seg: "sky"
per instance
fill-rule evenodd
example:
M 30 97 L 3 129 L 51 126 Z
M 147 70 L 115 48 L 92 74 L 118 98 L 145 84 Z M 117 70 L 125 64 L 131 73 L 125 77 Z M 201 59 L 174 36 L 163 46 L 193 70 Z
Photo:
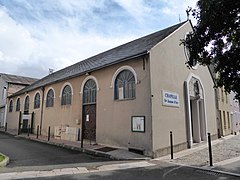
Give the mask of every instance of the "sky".
M 189 7 L 195 7 L 197 0 L 0 0 L 0 72 L 5 73 L 40 78 L 48 75 L 50 69 L 56 71 L 107 50 L 143 36 L 160 30 L 172 25 L 176 24 L 187 19 L 185 10 Z

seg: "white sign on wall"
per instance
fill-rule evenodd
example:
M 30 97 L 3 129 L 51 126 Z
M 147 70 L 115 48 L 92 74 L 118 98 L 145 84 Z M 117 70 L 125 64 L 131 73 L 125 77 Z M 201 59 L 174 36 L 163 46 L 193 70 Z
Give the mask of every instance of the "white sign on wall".
M 179 95 L 176 93 L 166 91 L 162 90 L 162 94 L 163 98 L 162 97 L 163 104 L 164 106 L 179 107 L 180 105 L 179 99 Z
M 30 120 L 31 118 L 31 114 L 29 115 L 23 114 L 22 117 L 22 119 L 26 119 Z

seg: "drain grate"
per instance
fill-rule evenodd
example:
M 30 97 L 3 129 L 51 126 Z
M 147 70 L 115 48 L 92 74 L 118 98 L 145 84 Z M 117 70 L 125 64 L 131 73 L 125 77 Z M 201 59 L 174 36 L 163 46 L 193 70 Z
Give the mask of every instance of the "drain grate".
M 109 152 L 115 150 L 116 150 L 116 148 L 108 147 L 102 147 L 104 148 L 94 149 L 96 150 L 104 152 Z

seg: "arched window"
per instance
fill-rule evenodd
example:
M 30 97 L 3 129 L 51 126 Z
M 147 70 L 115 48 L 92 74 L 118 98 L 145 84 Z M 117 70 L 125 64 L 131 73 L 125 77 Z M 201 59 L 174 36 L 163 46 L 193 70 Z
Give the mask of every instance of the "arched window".
M 12 112 L 13 110 L 13 102 L 14 101 L 10 100 L 9 107 L 9 112 Z
M 24 113 L 28 113 L 29 111 L 29 96 L 26 96 L 24 104 Z
M 66 105 L 71 104 L 72 95 L 72 91 L 70 86 L 68 85 L 66 85 L 63 89 L 62 94 L 61 105 Z
M 41 107 L 40 106 L 40 95 L 41 94 L 37 93 L 34 98 L 34 109 Z
M 50 89 L 47 94 L 46 103 L 46 107 L 53 107 L 54 103 L 54 91 L 51 89 Z
M 16 111 L 20 111 L 20 98 L 18 98 L 16 104 Z
M 95 81 L 93 79 L 89 79 L 89 81 L 88 79 L 84 86 L 83 93 L 83 104 L 89 104 L 96 103 L 96 95 L 97 87 Z
M 115 99 L 131 99 L 135 98 L 135 79 L 134 74 L 129 70 L 122 70 L 117 76 L 115 80 Z

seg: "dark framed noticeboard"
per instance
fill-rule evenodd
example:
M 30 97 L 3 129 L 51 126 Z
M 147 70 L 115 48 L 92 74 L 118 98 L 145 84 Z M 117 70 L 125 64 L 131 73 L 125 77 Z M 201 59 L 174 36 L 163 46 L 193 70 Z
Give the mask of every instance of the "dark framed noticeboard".
M 132 116 L 131 119 L 131 131 L 134 132 L 140 132 L 144 133 L 145 131 L 145 116 Z

